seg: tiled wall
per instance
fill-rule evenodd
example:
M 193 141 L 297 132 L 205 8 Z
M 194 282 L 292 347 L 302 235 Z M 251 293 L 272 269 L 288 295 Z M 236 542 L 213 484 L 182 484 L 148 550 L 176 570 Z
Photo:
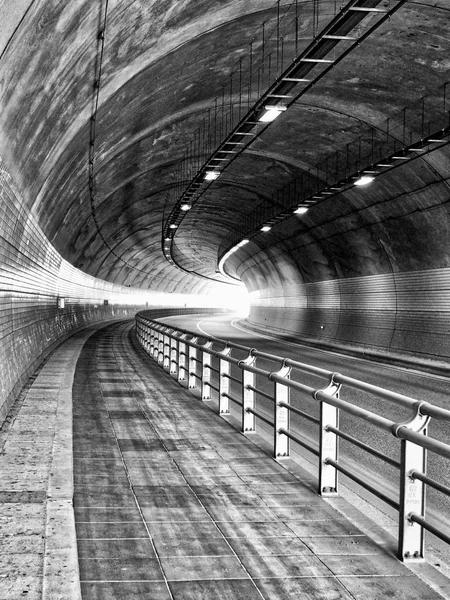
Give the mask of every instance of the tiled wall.
M 248 321 L 251 325 L 285 334 L 292 338 L 315 338 L 324 342 L 349 344 L 421 356 L 425 358 L 447 361 L 450 357 L 450 268 L 441 268 L 325 281 L 305 284 L 300 282 L 266 287 L 251 292 L 251 309 Z
M 0 426 L 3 421 L 15 396 L 30 375 L 49 351 L 77 329 L 99 321 L 133 316 L 137 310 L 148 307 L 165 305 L 165 295 L 132 290 L 126 287 L 116 286 L 89 276 L 75 269 L 60 256 L 48 241 L 34 219 L 27 212 L 11 179 L 0 159 Z M 64 308 L 58 308 L 58 298 L 64 298 Z

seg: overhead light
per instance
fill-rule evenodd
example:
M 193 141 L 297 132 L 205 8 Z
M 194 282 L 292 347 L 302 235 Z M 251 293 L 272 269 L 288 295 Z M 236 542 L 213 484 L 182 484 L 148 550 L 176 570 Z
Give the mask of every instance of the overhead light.
M 180 206 L 181 210 L 185 212 L 190 210 L 192 207 L 192 205 L 188 203 L 185 203 Z
M 237 247 L 241 247 L 248 243 L 249 241 L 249 239 L 243 239 L 238 245 L 237 243 Z
M 261 231 L 266 232 L 267 232 L 271 230 L 271 226 L 266 225 L 262 227 L 261 226 Z
M 281 113 L 287 109 L 287 107 L 285 106 L 267 106 L 263 109 L 266 111 L 259 119 L 260 122 L 271 122 L 277 118 Z
M 176 229 L 178 226 L 176 224 L 172 224 L 168 227 L 171 229 Z
M 362 186 L 366 185 L 370 183 L 374 180 L 374 177 L 369 175 L 363 175 L 353 183 L 355 184 L 353 185 Z
M 171 240 L 171 238 L 170 237 L 166 237 L 165 240 L 166 242 L 170 242 Z
M 308 207 L 303 206 L 299 206 L 294 212 L 294 214 L 302 215 L 306 213 L 308 211 Z
M 210 181 L 217 179 L 219 176 L 219 172 L 212 171 L 208 171 L 205 175 L 205 180 L 212 180 Z

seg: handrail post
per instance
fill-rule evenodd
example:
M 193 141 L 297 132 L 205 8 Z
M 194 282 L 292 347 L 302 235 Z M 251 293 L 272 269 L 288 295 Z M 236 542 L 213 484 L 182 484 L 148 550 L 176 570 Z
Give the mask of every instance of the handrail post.
M 153 330 L 153 326 L 151 325 L 149 325 L 149 329 L 148 346 L 148 350 L 147 350 L 149 357 L 150 355 L 153 359 L 153 335 L 154 337 Z
M 189 342 L 188 357 L 188 388 L 196 388 L 196 375 L 195 377 L 196 369 L 196 364 L 198 352 L 197 350 L 198 346 L 198 338 L 194 335 Z
M 202 350 L 202 381 L 201 385 L 202 393 L 202 400 L 211 400 L 211 390 L 210 385 L 212 373 L 210 368 L 212 360 L 212 356 L 207 350 L 212 348 L 212 341 L 208 341 L 203 345 L 201 346 Z
M 319 495 L 324 496 L 336 496 L 338 493 L 338 471 L 331 465 L 327 463 L 327 459 L 331 459 L 337 462 L 339 448 L 337 435 L 326 427 L 332 426 L 338 429 L 339 425 L 339 409 L 321 400 L 320 403 L 320 428 L 319 451 Z M 334 378 L 336 374 L 332 374 L 328 386 L 320 391 L 334 398 L 339 398 L 341 384 L 335 382 Z M 316 392 L 313 396 L 316 398 Z
M 162 330 L 158 330 L 157 335 L 157 344 L 156 355 L 157 353 L 156 359 L 158 363 L 158 364 L 162 364 L 163 349 L 163 345 L 164 343 L 163 338 L 164 338 Z
M 142 347 L 143 331 L 143 326 L 141 322 L 137 317 L 136 320 L 136 336 L 138 340 Z
M 171 339 L 170 336 L 170 332 L 166 328 L 163 334 L 163 368 L 170 372 L 171 365 L 170 362 L 170 343 Z
M 230 381 L 229 377 L 231 370 L 231 363 L 227 361 L 224 357 L 230 356 L 231 352 L 231 349 L 227 344 L 224 349 L 219 353 L 220 357 L 219 362 L 219 411 L 220 415 L 230 415 L 229 402 L 229 398 L 224 394 L 229 394 L 230 388 Z
M 157 340 L 157 335 L 155 330 L 153 326 L 150 326 L 150 339 L 149 350 L 149 354 L 154 360 L 155 356 L 155 340 Z
M 245 366 L 255 366 L 256 358 L 253 354 L 253 348 L 244 360 L 239 361 L 239 367 L 242 368 L 242 432 L 248 433 L 255 431 L 256 419 L 254 414 L 247 409 L 255 409 L 255 392 L 248 386 L 255 386 L 255 374 L 245 369 Z
M 152 328 L 150 324 L 146 324 L 146 344 L 145 349 L 148 355 L 151 353 L 151 347 L 153 332 Z
M 186 342 L 187 334 L 183 333 L 180 337 L 178 343 L 178 382 L 183 383 L 186 378 Z
M 420 560 L 424 558 L 424 531 L 421 525 L 410 520 L 409 515 L 415 513 L 423 517 L 425 516 L 425 484 L 418 479 L 410 477 L 410 473 L 414 471 L 426 474 L 426 449 L 412 442 L 402 439 L 401 444 L 400 491 L 399 524 L 398 549 L 398 559 L 404 562 L 415 560 Z M 397 438 L 400 427 L 405 427 L 426 436 L 430 418 L 420 413 L 420 403 L 418 403 L 414 414 L 410 421 L 394 426 L 393 433 Z
M 148 353 L 149 337 L 149 327 L 143 323 L 139 321 L 139 329 L 138 327 L 139 335 L 139 340 L 144 350 Z
M 164 330 L 165 329 L 161 330 L 159 334 L 158 355 L 158 363 L 161 364 L 164 368 L 164 349 L 165 339 Z
M 170 373 L 175 375 L 176 378 L 178 378 L 178 338 L 173 332 L 170 337 Z
M 137 322 L 137 326 L 138 338 L 141 345 L 147 353 L 148 330 L 148 327 L 140 320 L 138 321 Z
M 284 406 L 280 406 L 280 402 L 290 404 L 290 388 L 275 380 L 274 387 L 274 455 L 275 459 L 289 457 L 290 453 L 290 438 L 279 430 L 282 429 L 289 431 L 290 427 L 290 412 L 288 408 Z M 289 379 L 292 368 L 288 366 L 283 361 L 283 365 L 276 375 Z M 269 377 L 270 380 L 272 373 Z

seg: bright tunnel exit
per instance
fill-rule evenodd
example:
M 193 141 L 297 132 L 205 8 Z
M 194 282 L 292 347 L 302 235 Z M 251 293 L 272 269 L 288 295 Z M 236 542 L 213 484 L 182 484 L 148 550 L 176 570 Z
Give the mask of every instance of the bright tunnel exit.
M 240 318 L 244 318 L 248 317 L 250 310 L 250 297 L 246 287 L 242 283 L 241 285 L 225 284 L 218 284 L 214 286 L 208 294 L 208 304 L 215 307 L 229 310 L 235 313 Z

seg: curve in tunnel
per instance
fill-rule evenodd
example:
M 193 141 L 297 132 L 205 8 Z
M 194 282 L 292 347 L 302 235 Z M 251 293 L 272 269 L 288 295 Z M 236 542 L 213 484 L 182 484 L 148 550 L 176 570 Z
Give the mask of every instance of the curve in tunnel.
M 445 359 L 450 356 L 448 295 L 450 283 L 449 255 L 446 241 L 449 235 L 449 149 L 441 149 L 379 178 L 363 193 L 355 189 L 321 202 L 300 218 L 294 216 L 267 233 L 257 235 L 226 262 L 230 273 L 240 277 L 250 289 L 251 305 L 249 324 L 297 337 L 307 336 L 327 341 L 335 341 L 363 345 Z
M 29 0 L 0 0 L 0 16 L 5 21 L 0 34 L 0 243 L 1 357 L 1 407 L 45 353 L 67 335 L 90 322 L 130 314 L 145 306 L 224 306 L 232 296 L 235 305 L 246 301 L 241 287 L 232 284 L 218 269 L 218 260 L 263 201 L 278 211 L 278 191 L 310 172 L 315 185 L 328 183 L 326 163 L 338 151 L 356 165 L 360 148 L 380 150 L 388 126 L 390 138 L 400 143 L 441 127 L 446 140 L 401 166 L 383 173 L 366 189 L 349 188 L 313 205 L 305 216 L 284 218 L 266 234 L 252 231 L 252 241 L 227 259 L 224 271 L 241 279 L 252 300 L 248 324 L 291 336 L 370 346 L 447 360 L 449 356 L 449 175 L 448 124 L 450 72 L 447 0 L 410 1 L 333 68 L 236 158 L 186 215 L 175 236 L 173 262 L 164 255 L 163 227 L 190 178 L 179 180 L 179 165 L 201 124 L 245 56 L 257 59 L 263 30 L 273 42 L 279 8 L 292 33 L 294 6 L 298 12 L 297 42 L 301 52 L 340 9 L 334 0 L 300 1 L 250 0 L 139 2 Z M 204 147 L 193 150 L 192 161 L 202 166 L 209 157 Z M 375 18 L 369 14 L 356 33 L 363 36 Z M 379 4 L 374 0 L 360 0 L 364 9 Z M 293 37 L 286 36 L 286 51 L 293 48 Z

